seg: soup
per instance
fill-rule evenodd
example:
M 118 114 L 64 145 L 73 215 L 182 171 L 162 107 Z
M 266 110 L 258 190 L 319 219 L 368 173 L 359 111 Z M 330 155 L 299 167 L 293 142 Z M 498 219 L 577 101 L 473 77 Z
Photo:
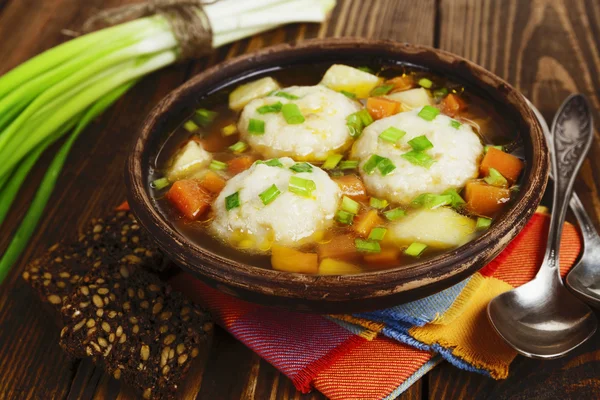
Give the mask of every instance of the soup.
M 425 71 L 401 66 L 357 67 L 336 64 L 288 67 L 214 93 L 200 100 L 199 108 L 169 137 L 151 168 L 150 186 L 158 207 L 181 233 L 209 250 L 228 258 L 264 268 L 296 273 L 331 275 L 351 274 L 398 267 L 457 248 L 486 231 L 510 202 L 525 162 L 513 154 L 519 147 L 515 126 L 501 118 L 492 105 L 468 89 L 444 77 Z

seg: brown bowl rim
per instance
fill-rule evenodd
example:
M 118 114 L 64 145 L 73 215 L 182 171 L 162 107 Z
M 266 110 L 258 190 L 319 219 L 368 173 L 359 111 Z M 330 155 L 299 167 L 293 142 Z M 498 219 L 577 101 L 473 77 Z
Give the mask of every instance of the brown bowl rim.
M 225 286 L 235 287 L 266 295 L 309 300 L 338 301 L 384 297 L 406 291 L 415 290 L 443 280 L 456 281 L 474 273 L 482 267 L 478 260 L 498 254 L 522 228 L 533 214 L 543 195 L 549 172 L 548 150 L 539 122 L 521 94 L 505 81 L 475 63 L 454 54 L 427 46 L 384 40 L 376 40 L 352 38 L 306 40 L 298 43 L 276 45 L 220 63 L 193 77 L 166 96 L 151 112 L 143 124 L 126 166 L 126 178 L 129 204 L 141 223 L 175 262 L 194 273 L 202 275 Z M 164 216 L 155 208 L 148 192 L 141 160 L 153 128 L 169 111 L 179 98 L 188 94 L 210 76 L 220 71 L 227 71 L 241 64 L 253 65 L 254 60 L 266 60 L 272 54 L 308 50 L 335 50 L 341 47 L 360 49 L 365 47 L 386 52 L 394 52 L 398 54 L 414 52 L 432 52 L 443 58 L 467 67 L 478 74 L 479 85 L 493 84 L 502 88 L 513 100 L 511 106 L 519 113 L 529 128 L 534 160 L 527 160 L 528 175 L 524 177 L 518 198 L 493 226 L 485 233 L 474 240 L 458 248 L 427 260 L 389 269 L 352 275 L 328 276 L 297 274 L 275 271 L 233 261 L 206 251 L 193 243 L 169 225 Z

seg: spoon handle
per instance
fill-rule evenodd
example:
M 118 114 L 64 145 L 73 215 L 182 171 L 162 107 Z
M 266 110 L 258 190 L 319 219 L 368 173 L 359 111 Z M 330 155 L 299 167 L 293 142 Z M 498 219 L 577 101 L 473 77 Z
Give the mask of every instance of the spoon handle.
M 545 255 L 545 261 L 541 267 L 550 270 L 558 270 L 559 250 L 563 224 L 577 174 L 591 145 L 593 137 L 593 125 L 589 103 L 583 95 L 577 94 L 568 97 L 561 106 L 553 121 L 552 130 L 554 152 L 551 155 L 552 168 L 554 175 L 553 211 L 551 218 L 547 247 Z

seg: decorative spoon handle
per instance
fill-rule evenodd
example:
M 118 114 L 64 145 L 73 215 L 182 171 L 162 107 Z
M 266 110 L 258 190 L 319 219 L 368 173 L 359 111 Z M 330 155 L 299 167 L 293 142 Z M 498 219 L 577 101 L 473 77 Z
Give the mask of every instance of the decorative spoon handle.
M 558 270 L 559 250 L 563 224 L 577 174 L 592 143 L 593 135 L 590 106 L 586 98 L 579 93 L 568 97 L 561 106 L 553 121 L 552 128 L 553 144 L 554 150 L 551 155 L 552 169 L 554 173 L 553 213 L 552 214 L 545 258 L 540 273 L 546 273 L 542 269 L 551 270 Z

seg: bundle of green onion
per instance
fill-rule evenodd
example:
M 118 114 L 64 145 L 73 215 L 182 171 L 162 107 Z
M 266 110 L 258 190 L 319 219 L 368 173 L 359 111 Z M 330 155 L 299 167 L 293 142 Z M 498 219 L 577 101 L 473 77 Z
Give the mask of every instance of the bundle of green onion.
M 89 123 L 119 98 L 140 78 L 154 71 L 174 63 L 180 58 L 180 45 L 168 21 L 161 14 L 138 19 L 81 36 L 44 52 L 3 75 L 0 79 L 0 226 L 4 220 L 22 184 L 44 150 L 65 135 L 70 134 L 53 160 L 27 213 L 0 261 L 0 284 L 21 253 L 37 224 L 73 142 Z M 212 29 L 212 47 L 216 48 L 226 44 L 284 24 L 296 22 L 323 22 L 335 4 L 335 0 L 222 0 L 203 7 Z

